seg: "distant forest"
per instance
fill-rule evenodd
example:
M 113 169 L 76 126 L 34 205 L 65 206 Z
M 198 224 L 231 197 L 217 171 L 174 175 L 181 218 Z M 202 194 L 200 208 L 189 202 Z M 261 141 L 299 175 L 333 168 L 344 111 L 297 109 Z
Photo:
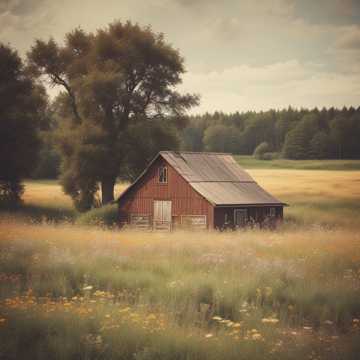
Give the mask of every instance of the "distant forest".
M 297 110 L 290 107 L 279 111 L 271 110 L 264 112 L 248 112 L 228 114 L 219 112 L 187 117 L 184 122 L 185 126 L 181 130 L 177 129 L 171 141 L 166 142 L 167 146 L 160 141 L 151 151 L 141 150 L 147 161 L 158 151 L 166 147 L 170 150 L 223 152 L 242 155 L 253 155 L 259 159 L 270 160 L 275 158 L 300 159 L 360 159 L 360 108 L 327 109 Z M 50 116 L 49 127 L 41 133 L 43 141 L 38 165 L 33 172 L 33 178 L 54 178 L 58 177 L 60 165 L 60 157 L 53 143 L 53 134 L 61 120 L 54 110 Z M 139 172 L 145 164 L 139 164 Z M 137 146 L 141 148 L 141 139 Z
M 192 151 L 205 151 L 228 152 L 235 154 L 250 155 L 254 154 L 263 159 L 271 159 L 275 157 L 281 157 L 291 159 L 351 159 L 360 158 L 360 108 L 327 109 L 297 110 L 290 107 L 279 111 L 271 110 L 264 112 L 250 112 L 227 114 L 218 112 L 190 117 L 187 125 L 182 134 L 182 149 Z

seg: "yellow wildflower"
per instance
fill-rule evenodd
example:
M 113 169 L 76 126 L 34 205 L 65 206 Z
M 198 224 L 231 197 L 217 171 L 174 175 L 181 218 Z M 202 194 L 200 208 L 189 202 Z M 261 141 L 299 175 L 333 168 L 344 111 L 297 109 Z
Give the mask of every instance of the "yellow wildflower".
M 124 313 L 130 311 L 130 307 L 126 307 L 124 308 L 119 310 L 120 313 Z
M 275 324 L 279 322 L 279 319 L 275 318 L 264 318 L 260 321 L 262 321 L 262 323 L 266 323 Z
M 253 340 L 260 340 L 262 337 L 263 336 L 259 333 L 253 333 L 251 336 Z

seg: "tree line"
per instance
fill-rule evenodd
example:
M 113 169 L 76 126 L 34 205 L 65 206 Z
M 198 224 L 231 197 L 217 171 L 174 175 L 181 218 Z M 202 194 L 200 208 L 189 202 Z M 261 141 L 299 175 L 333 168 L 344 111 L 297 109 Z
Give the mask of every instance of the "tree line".
M 352 107 L 340 109 L 330 108 L 316 109 L 295 109 L 290 107 L 283 110 L 271 110 L 263 112 L 248 112 L 228 114 L 218 112 L 190 117 L 188 125 L 182 132 L 182 149 L 197 151 L 206 151 L 229 152 L 235 154 L 250 155 L 260 153 L 268 159 L 275 157 L 283 157 L 289 159 L 360 159 L 360 107 L 356 109 Z
M 152 134 L 146 133 L 150 130 L 141 126 L 144 137 L 135 133 L 131 134 L 134 138 L 139 137 L 135 144 L 139 151 L 132 156 L 141 155 L 125 172 L 122 179 L 133 180 L 143 168 L 148 160 L 160 149 L 165 149 L 191 151 L 204 151 L 225 152 L 242 155 L 253 155 L 258 158 L 268 160 L 280 157 L 291 159 L 360 159 L 360 107 L 356 109 L 352 107 L 340 109 L 330 108 L 308 110 L 304 109 L 299 110 L 290 108 L 279 111 L 272 110 L 260 113 L 252 112 L 228 114 L 218 112 L 201 115 L 184 117 L 181 129 L 173 129 L 168 132 L 158 131 L 157 136 L 153 127 Z M 56 100 L 48 109 L 47 122 L 42 124 L 51 124 L 41 131 L 42 140 L 37 165 L 31 173 L 31 177 L 40 179 L 44 178 L 53 179 L 58 179 L 61 159 L 54 137 L 57 131 L 57 122 L 61 122 L 61 116 L 58 112 L 58 105 Z M 144 142 L 145 137 L 151 142 Z

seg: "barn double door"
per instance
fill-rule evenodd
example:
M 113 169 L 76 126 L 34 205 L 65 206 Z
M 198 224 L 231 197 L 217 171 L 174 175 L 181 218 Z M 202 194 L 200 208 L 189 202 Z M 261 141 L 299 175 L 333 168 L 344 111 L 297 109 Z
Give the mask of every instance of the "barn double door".
M 170 231 L 171 229 L 171 222 L 172 218 L 171 215 L 172 209 L 172 205 L 171 201 L 159 200 L 154 200 L 153 222 L 153 226 L 154 230 L 165 230 Z

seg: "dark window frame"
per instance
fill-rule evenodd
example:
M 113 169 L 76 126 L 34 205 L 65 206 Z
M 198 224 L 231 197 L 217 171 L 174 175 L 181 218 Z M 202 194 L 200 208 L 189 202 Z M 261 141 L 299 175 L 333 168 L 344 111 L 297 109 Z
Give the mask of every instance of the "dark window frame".
M 168 170 L 167 166 L 163 165 L 164 166 L 160 166 L 158 170 L 158 183 L 161 184 L 167 184 L 168 182 Z
M 239 209 L 234 209 L 234 226 L 245 226 L 249 218 L 249 212 L 247 208 L 237 208 Z M 245 214 L 244 220 L 244 224 L 237 224 L 237 212 L 239 212 Z

